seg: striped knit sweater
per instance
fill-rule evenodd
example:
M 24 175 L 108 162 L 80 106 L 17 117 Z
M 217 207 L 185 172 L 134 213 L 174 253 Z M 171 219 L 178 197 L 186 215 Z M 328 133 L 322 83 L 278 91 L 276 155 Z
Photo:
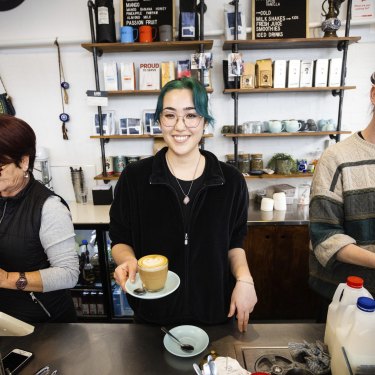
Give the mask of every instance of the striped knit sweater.
M 326 298 L 331 299 L 338 284 L 346 281 L 346 276 L 355 275 L 364 278 L 366 287 L 375 297 L 375 269 L 363 267 L 341 262 L 336 259 L 337 252 L 344 246 L 350 244 L 355 244 L 370 251 L 375 252 L 375 145 L 364 140 L 356 133 L 345 140 L 330 147 L 324 152 L 317 166 L 312 183 L 310 206 L 310 236 L 312 247 L 312 251 L 310 255 L 310 286 Z

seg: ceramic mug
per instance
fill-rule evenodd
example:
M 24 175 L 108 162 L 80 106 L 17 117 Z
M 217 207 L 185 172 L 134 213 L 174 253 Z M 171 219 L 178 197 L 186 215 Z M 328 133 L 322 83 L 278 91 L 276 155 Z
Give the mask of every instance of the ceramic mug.
M 165 24 L 167 25 L 160 25 L 159 28 L 159 40 L 162 41 L 172 41 L 173 39 L 173 30 L 172 25 L 171 25 Z
M 300 130 L 301 132 L 303 131 L 307 131 L 308 129 L 308 124 L 303 120 L 298 120 L 298 122 L 300 126 Z
M 300 124 L 297 120 L 292 119 L 290 120 L 286 120 L 285 123 L 285 131 L 288 132 L 297 132 L 301 129 L 301 125 Z
M 269 130 L 271 133 L 279 133 L 285 130 L 285 128 L 281 121 L 277 120 L 271 120 L 267 122 L 269 123 L 268 124 Z
M 143 25 L 139 27 L 139 42 L 142 43 L 147 43 L 152 42 L 156 39 L 157 33 L 157 29 L 154 27 L 147 25 Z
M 319 119 L 321 120 L 318 120 L 317 125 L 319 130 L 321 131 L 325 131 L 326 126 L 327 124 L 327 120 L 323 119 Z
M 137 41 L 138 35 L 138 30 L 134 28 L 131 26 L 124 26 L 120 28 L 121 33 L 121 37 L 120 39 L 121 43 L 134 43 L 136 39 Z
M 314 120 L 313 119 L 309 119 L 307 120 L 308 130 L 311 131 L 317 131 L 318 129 L 316 124 Z

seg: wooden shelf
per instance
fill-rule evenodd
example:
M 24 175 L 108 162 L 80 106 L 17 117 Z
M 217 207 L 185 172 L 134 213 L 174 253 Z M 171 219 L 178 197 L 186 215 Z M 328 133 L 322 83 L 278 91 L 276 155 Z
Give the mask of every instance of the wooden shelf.
M 308 178 L 313 177 L 313 173 L 309 173 L 305 172 L 307 173 L 295 173 L 287 175 L 274 174 L 270 174 L 254 175 L 243 174 L 246 179 L 272 179 L 294 178 Z
M 104 136 L 96 135 L 91 135 L 90 138 L 94 139 L 136 139 L 155 138 L 162 138 L 162 134 L 151 135 L 149 134 L 143 134 L 141 135 L 102 135 Z M 203 134 L 203 138 L 209 138 L 213 137 L 213 133 Z
M 356 89 L 356 86 L 339 86 L 335 87 L 311 87 L 289 88 L 266 88 L 244 89 L 224 89 L 223 92 L 225 94 L 237 93 L 244 94 L 271 93 L 280 92 L 313 92 L 326 91 L 330 91 L 349 90 Z
M 271 174 L 253 175 L 243 174 L 246 179 L 263 179 L 261 178 L 269 179 L 273 179 L 294 178 L 308 178 L 313 177 L 313 173 L 295 173 L 293 174 L 285 175 L 275 174 Z M 94 177 L 95 180 L 104 180 L 109 181 L 114 180 L 118 180 L 120 176 L 120 174 L 116 173 L 117 174 L 109 175 L 105 177 L 101 174 Z
M 312 131 L 310 132 L 293 132 L 271 133 L 262 133 L 256 134 L 252 133 L 248 134 L 239 134 L 231 133 L 221 134 L 225 137 L 233 137 L 231 138 L 238 137 L 281 137 L 302 136 L 322 136 L 338 134 L 350 134 L 353 132 L 349 131 Z
M 223 46 L 223 50 L 232 50 L 233 44 L 237 44 L 239 50 L 249 50 L 272 49 L 286 49 L 309 48 L 337 48 L 340 43 L 347 42 L 350 44 L 358 42 L 362 37 L 338 37 L 336 38 L 300 38 L 278 39 L 269 39 L 247 40 L 225 40 Z
M 94 47 L 103 52 L 109 53 L 118 52 L 140 52 L 163 51 L 173 51 L 194 50 L 198 50 L 202 44 L 205 50 L 211 50 L 213 45 L 213 40 L 195 40 L 193 41 L 178 41 L 162 42 L 140 43 L 85 43 L 81 44 L 82 47 L 91 52 L 93 52 Z
M 105 177 L 101 174 L 100 174 L 94 177 L 94 180 L 98 180 L 111 181 L 118 180 L 120 176 L 120 174 L 116 174 L 118 173 L 112 175 L 108 175 Z
M 135 96 L 152 95 L 156 95 L 160 94 L 161 90 L 122 90 L 124 91 L 119 90 L 117 91 L 108 91 L 108 96 Z M 213 89 L 206 89 L 207 93 L 213 93 Z

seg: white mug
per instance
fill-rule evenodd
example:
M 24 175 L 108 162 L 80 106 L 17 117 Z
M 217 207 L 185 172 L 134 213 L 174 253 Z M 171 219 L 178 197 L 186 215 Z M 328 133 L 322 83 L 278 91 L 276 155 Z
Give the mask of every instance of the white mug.
M 268 122 L 268 126 L 271 133 L 279 133 L 283 131 L 284 129 L 284 125 L 280 122 L 282 121 L 276 120 L 271 120 L 269 121 Z
M 301 125 L 297 120 L 291 119 L 293 120 L 286 120 L 285 123 L 285 128 L 286 132 L 296 132 L 300 130 L 301 129 Z

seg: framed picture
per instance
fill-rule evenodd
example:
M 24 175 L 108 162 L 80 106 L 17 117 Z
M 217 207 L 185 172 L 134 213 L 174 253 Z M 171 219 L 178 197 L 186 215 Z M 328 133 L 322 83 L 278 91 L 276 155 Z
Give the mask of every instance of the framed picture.
M 143 134 L 143 129 L 141 124 L 141 120 L 138 118 L 124 118 L 120 119 L 120 124 L 119 128 L 120 132 L 120 135 L 139 135 Z
M 144 110 L 143 113 L 142 120 L 143 124 L 144 134 L 151 134 L 151 128 L 154 124 L 154 110 Z

